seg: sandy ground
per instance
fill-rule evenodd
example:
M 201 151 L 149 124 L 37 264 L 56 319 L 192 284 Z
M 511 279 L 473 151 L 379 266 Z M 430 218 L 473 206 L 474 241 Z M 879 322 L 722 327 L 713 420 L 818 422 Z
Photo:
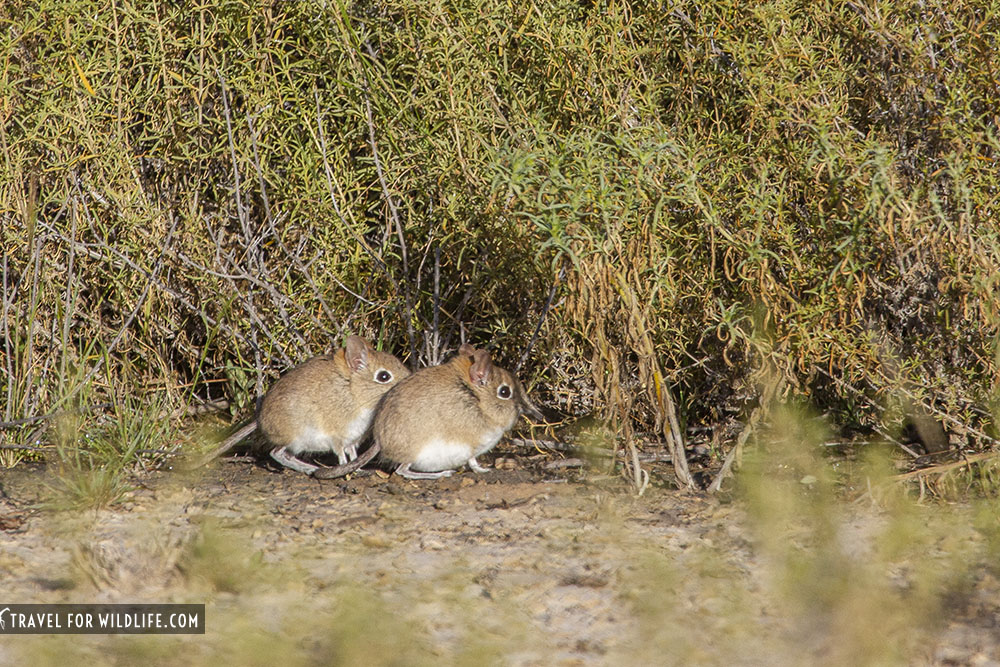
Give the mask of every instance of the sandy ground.
M 805 595 L 788 592 L 740 503 L 673 491 L 661 482 L 636 499 L 621 480 L 591 471 L 545 469 L 546 457 L 500 459 L 502 470 L 418 482 L 377 474 L 346 480 L 321 481 L 247 462 L 220 462 L 197 473 L 162 471 L 140 476 L 125 502 L 97 512 L 53 512 L 36 507 L 46 497 L 47 468 L 36 463 L 0 473 L 0 602 L 204 602 L 207 606 L 207 633 L 202 636 L 86 636 L 5 637 L 0 642 L 0 664 L 62 664 L 75 656 L 92 664 L 373 664 L 631 665 L 636 664 L 1000 664 L 1000 586 L 988 565 L 978 561 L 975 534 L 963 529 L 958 542 L 937 545 L 941 567 L 953 567 L 955 551 L 967 550 L 962 578 L 929 613 L 908 613 L 909 577 L 922 569 L 912 555 L 896 560 L 886 571 L 887 588 L 866 608 L 867 591 L 850 583 L 818 612 Z M 853 516 L 842 525 L 848 558 L 863 559 L 880 520 L 877 513 Z M 896 615 L 901 622 L 858 628 L 852 619 L 879 618 L 879 614 Z M 654 470 L 654 480 L 669 479 L 669 468 Z

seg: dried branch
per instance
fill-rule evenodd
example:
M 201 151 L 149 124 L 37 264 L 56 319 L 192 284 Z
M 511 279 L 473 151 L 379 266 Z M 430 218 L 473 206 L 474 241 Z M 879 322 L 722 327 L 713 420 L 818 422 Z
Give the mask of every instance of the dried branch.
M 774 373 L 769 381 L 762 390 L 758 405 L 751 414 L 749 419 L 739 435 L 735 444 L 728 453 L 721 468 L 707 489 L 710 494 L 718 493 L 721 489 L 722 482 L 728 477 L 732 475 L 733 464 L 741 459 L 743 450 L 748 439 L 756 430 L 766 414 L 770 411 L 774 400 L 782 393 L 785 384 L 784 380 L 778 373 Z
M 970 456 L 966 456 L 960 461 L 937 465 L 897 475 L 892 478 L 897 481 L 903 481 L 935 474 L 941 474 L 955 469 L 969 466 L 973 464 L 994 459 L 1000 460 L 1000 452 L 994 451 L 990 451 Z
M 559 285 L 565 276 L 565 265 L 560 270 L 549 291 L 549 295 L 543 307 L 532 335 L 519 358 L 514 370 L 515 374 L 520 371 L 524 363 L 530 354 L 536 342 L 542 328 L 545 319 L 552 306 Z

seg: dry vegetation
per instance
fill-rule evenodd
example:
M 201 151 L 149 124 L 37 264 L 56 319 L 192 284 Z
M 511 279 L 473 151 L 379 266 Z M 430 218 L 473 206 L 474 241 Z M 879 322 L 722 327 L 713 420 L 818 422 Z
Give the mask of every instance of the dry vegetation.
M 996 555 L 997 425 L 1000 414 L 1000 71 L 1000 10 L 982 2 L 586 2 L 395 1 L 140 3 L 85 0 L 11 0 L 0 5 L 0 467 L 45 459 L 54 471 L 48 505 L 57 509 L 112 505 L 128 495 L 134 475 L 210 440 L 186 418 L 200 405 L 224 405 L 233 421 L 249 417 L 256 398 L 282 370 L 358 332 L 417 367 L 442 360 L 466 336 L 518 371 L 534 399 L 575 426 L 545 435 L 622 451 L 619 469 L 636 489 L 705 483 L 648 463 L 697 442 L 713 475 L 729 454 L 747 473 L 736 487 L 791 589 L 827 568 L 844 570 L 840 586 L 817 592 L 821 616 L 846 625 L 875 621 L 855 610 L 865 592 L 880 590 L 868 614 L 899 614 L 900 593 L 872 584 L 901 553 L 888 548 L 866 569 L 831 547 L 836 496 L 861 494 L 889 512 L 889 528 L 919 547 L 943 534 L 915 532 L 904 495 L 881 489 L 884 442 L 907 469 L 924 464 L 896 444 L 907 412 L 931 413 L 949 429 L 953 451 L 932 461 L 949 475 L 914 479 L 913 494 L 986 499 L 974 522 L 982 551 L 948 570 L 960 579 Z M 959 584 L 931 572 L 901 618 L 922 629 Z M 845 626 L 844 665 L 877 648 L 884 663 L 910 654 L 903 632 L 886 645 Z M 782 552 L 765 537 L 795 532 L 827 562 Z M 678 620 L 639 593 L 633 601 L 658 626 Z
M 493 345 L 547 405 L 571 417 L 595 414 L 630 441 L 636 431 L 655 444 L 681 437 L 683 427 L 747 420 L 763 373 L 781 375 L 781 395 L 805 397 L 846 430 L 897 434 L 903 410 L 915 403 L 947 417 L 960 445 L 979 451 L 995 443 L 1000 244 L 997 216 L 997 14 L 978 3 L 915 5 L 690 3 L 593 6 L 578 1 L 545 4 L 381 2 L 107 6 L 94 1 L 8 2 L 0 14 L 3 42 L 2 206 L 5 421 L 101 403 L 140 391 L 172 405 L 225 397 L 241 417 L 275 373 L 355 332 L 369 334 L 416 365 L 439 361 L 465 330 L 474 342 Z M 25 444 L 27 430 L 7 432 L 9 442 Z

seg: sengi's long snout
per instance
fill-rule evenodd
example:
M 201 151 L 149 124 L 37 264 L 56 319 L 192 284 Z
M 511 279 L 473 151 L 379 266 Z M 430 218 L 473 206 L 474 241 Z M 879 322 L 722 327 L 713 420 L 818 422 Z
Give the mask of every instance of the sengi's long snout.
M 522 390 L 519 397 L 519 403 L 522 414 L 526 414 L 536 421 L 546 422 L 546 418 Z

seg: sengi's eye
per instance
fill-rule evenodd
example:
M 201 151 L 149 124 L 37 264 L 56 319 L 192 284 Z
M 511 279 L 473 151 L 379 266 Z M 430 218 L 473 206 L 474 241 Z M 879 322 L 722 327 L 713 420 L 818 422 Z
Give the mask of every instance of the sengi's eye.
M 384 369 L 379 369 L 375 376 L 375 381 L 380 384 L 384 384 L 388 383 L 392 381 L 393 377 L 392 373 Z
M 498 387 L 497 394 L 498 397 L 504 400 L 510 399 L 512 395 L 512 391 L 510 386 L 506 384 L 503 384 Z

